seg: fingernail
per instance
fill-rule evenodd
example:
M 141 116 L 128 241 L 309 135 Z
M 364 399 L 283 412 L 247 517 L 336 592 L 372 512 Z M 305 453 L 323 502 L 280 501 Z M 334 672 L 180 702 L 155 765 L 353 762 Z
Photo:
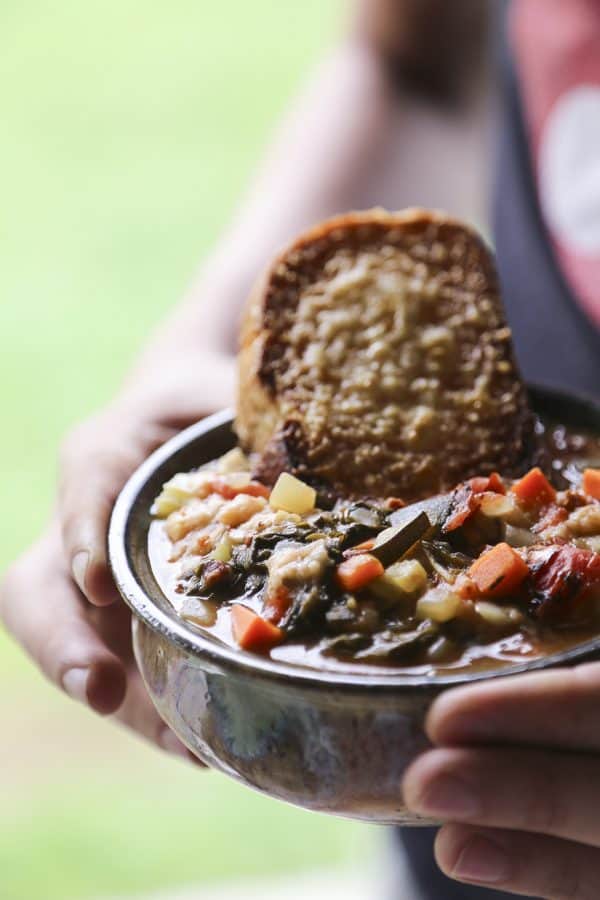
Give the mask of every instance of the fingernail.
M 453 877 L 465 880 L 493 884 L 507 881 L 509 876 L 510 862 L 506 852 L 499 845 L 477 834 L 468 840 L 460 853 L 452 873 Z
M 82 592 L 85 593 L 85 581 L 90 555 L 88 551 L 84 550 L 77 552 L 73 558 L 71 568 L 73 577 L 76 583 Z
M 70 697 L 75 700 L 83 703 L 87 703 L 87 684 L 89 676 L 89 669 L 85 668 L 74 668 L 67 671 L 63 677 L 62 682 L 63 688 Z
M 159 736 L 158 741 L 159 745 L 167 752 L 180 756 L 187 759 L 188 757 L 188 751 L 184 744 L 179 740 L 175 734 L 169 727 L 165 727 Z
M 432 816 L 465 819 L 476 816 L 480 811 L 481 805 L 478 797 L 471 787 L 455 777 L 446 775 L 439 775 L 411 805 L 418 812 Z

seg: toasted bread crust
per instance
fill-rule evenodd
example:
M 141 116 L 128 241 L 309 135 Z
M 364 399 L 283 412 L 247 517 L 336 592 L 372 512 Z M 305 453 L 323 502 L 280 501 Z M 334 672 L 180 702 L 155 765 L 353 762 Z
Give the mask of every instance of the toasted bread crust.
M 376 209 L 333 218 L 304 233 L 274 261 L 258 282 L 249 299 L 241 335 L 237 430 L 242 446 L 260 454 L 259 473 L 271 483 L 280 471 L 290 470 L 328 494 L 344 496 L 400 496 L 410 500 L 448 489 L 465 477 L 498 469 L 508 475 L 520 471 L 531 447 L 533 426 L 524 387 L 516 369 L 492 256 L 477 234 L 465 225 L 439 213 L 415 209 L 395 214 Z

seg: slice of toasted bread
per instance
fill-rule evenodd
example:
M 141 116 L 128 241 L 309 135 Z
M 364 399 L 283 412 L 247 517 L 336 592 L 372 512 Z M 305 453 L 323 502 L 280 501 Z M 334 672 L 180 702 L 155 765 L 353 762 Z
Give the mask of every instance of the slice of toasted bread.
M 399 496 L 409 501 L 448 489 L 462 479 L 497 469 L 508 475 L 520 470 L 530 449 L 533 427 L 526 392 L 514 362 L 510 331 L 505 321 L 492 254 L 468 226 L 440 214 L 414 208 L 394 215 L 380 209 L 334 217 L 303 234 L 274 261 L 257 284 L 249 300 L 241 336 L 237 431 L 243 447 L 259 453 L 258 474 L 271 483 L 282 470 L 290 471 L 332 496 Z

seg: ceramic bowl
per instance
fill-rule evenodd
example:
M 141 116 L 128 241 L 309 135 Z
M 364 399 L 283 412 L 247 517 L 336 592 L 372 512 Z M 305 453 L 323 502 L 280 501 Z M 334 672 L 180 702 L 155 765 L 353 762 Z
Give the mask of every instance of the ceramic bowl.
M 148 554 L 149 509 L 162 484 L 179 471 L 189 470 L 217 457 L 236 444 L 230 412 L 220 413 L 193 425 L 160 448 L 131 477 L 117 500 L 110 525 L 109 552 L 115 580 L 133 615 L 133 633 L 136 658 L 148 691 L 159 713 L 189 749 L 205 763 L 266 794 L 308 809 L 383 824 L 423 824 L 403 803 L 400 787 L 405 768 L 427 745 L 423 720 L 434 698 L 447 688 L 495 677 L 489 672 L 431 677 L 401 674 L 330 673 L 273 661 L 227 646 L 210 634 L 189 628 L 170 605 L 152 572 Z M 532 403 L 539 413 L 578 427 L 600 431 L 600 408 L 592 403 L 553 392 L 532 389 Z M 503 676 L 578 662 L 599 655 L 600 638 L 558 654 L 500 670 Z

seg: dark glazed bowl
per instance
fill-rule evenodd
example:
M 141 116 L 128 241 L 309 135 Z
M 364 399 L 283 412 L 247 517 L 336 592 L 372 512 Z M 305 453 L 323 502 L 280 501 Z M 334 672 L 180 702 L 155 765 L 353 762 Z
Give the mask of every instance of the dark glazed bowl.
M 161 716 L 189 748 L 206 763 L 271 796 L 313 810 L 380 823 L 423 824 L 404 805 L 399 786 L 406 767 L 427 744 L 423 723 L 430 702 L 445 688 L 495 677 L 489 672 L 431 677 L 387 674 L 328 673 L 263 658 L 231 648 L 209 634 L 192 630 L 177 616 L 153 575 L 148 556 L 149 509 L 162 484 L 177 472 L 189 470 L 228 451 L 235 443 L 230 412 L 221 412 L 187 429 L 155 452 L 130 479 L 117 500 L 110 525 L 109 550 L 115 581 L 133 613 L 133 634 L 137 661 L 149 692 Z M 600 408 L 591 402 L 532 388 L 532 403 L 538 412 L 573 426 L 600 432 Z M 499 674 L 510 675 L 557 665 L 566 665 L 600 655 L 600 637 L 562 653 L 503 669 Z

